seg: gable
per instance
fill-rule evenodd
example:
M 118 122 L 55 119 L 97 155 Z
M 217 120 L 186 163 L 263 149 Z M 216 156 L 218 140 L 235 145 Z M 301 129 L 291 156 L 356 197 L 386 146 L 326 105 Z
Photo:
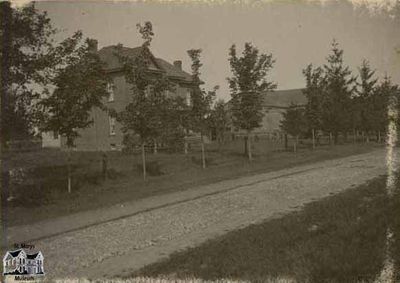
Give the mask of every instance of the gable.
M 8 252 L 7 252 L 4 257 L 3 260 L 4 261 L 6 261 L 15 258 Z
M 118 52 L 123 56 L 129 57 L 133 59 L 137 57 L 140 53 L 143 47 L 130 48 L 126 47 L 113 45 L 111 46 L 104 47 L 97 52 L 101 60 L 104 62 L 106 70 L 110 71 L 117 70 L 123 68 L 118 57 L 116 54 Z M 157 71 L 162 71 L 162 69 L 158 66 L 157 62 L 151 54 L 151 61 L 149 67 L 150 70 Z
M 128 48 L 123 46 L 119 47 L 114 45 L 110 46 L 104 47 L 97 52 L 100 58 L 104 63 L 107 71 L 114 71 L 121 70 L 122 66 L 116 54 L 114 53 L 119 52 L 123 56 L 127 56 L 133 59 L 139 55 L 143 47 Z M 165 60 L 160 58 L 155 58 L 151 53 L 151 61 L 149 65 L 149 69 L 156 72 L 160 72 L 165 73 L 168 78 L 177 80 L 188 83 L 192 83 L 192 76 L 188 73 L 170 63 Z
M 20 250 L 17 250 L 9 252 L 10 253 L 12 257 L 17 257 L 22 251 L 22 249 L 18 249 Z

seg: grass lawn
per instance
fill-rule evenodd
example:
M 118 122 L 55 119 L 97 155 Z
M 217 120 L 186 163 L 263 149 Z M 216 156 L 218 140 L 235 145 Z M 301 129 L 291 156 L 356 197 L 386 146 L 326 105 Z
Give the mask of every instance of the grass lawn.
M 186 189 L 227 179 L 282 169 L 302 164 L 364 153 L 383 146 L 372 143 L 368 144 L 352 144 L 333 146 L 322 146 L 313 151 L 305 144 L 296 154 L 282 150 L 282 145 L 276 144 L 261 139 L 253 144 L 255 161 L 249 163 L 242 153 L 243 145 L 242 140 L 237 140 L 228 144 L 221 149 L 215 144 L 206 145 L 208 167 L 202 170 L 199 148 L 195 148 L 187 155 L 180 153 L 170 154 L 161 152 L 157 154 L 147 154 L 148 163 L 157 162 L 163 174 L 156 176 L 151 176 L 144 182 L 140 170 L 141 158 L 139 153 L 131 155 L 119 152 L 108 152 L 108 167 L 111 174 L 109 180 L 103 181 L 101 177 L 101 154 L 94 152 L 74 152 L 72 160 L 75 165 L 72 193 L 68 194 L 67 189 L 65 162 L 65 153 L 58 151 L 48 151 L 34 152 L 8 156 L 7 161 L 8 167 L 40 168 L 34 177 L 40 179 L 43 183 L 39 186 L 32 186 L 19 189 L 19 197 L 10 203 L 6 201 L 6 190 L 3 190 L 3 212 L 8 226 L 19 225 L 70 214 L 76 212 L 110 206 L 120 203 Z
M 275 219 L 232 232 L 194 248 L 174 254 L 167 260 L 150 265 L 132 275 L 182 279 L 189 278 L 198 278 L 206 280 L 215 280 L 219 278 L 264 282 L 273 278 L 291 278 L 299 282 L 372 282 L 381 271 L 385 257 L 386 243 L 386 230 L 389 225 L 394 233 L 394 239 L 390 251 L 395 261 L 397 275 L 396 282 L 400 282 L 400 194 L 389 200 L 385 191 L 385 177 L 380 177 L 364 185 L 307 205 L 303 210 L 292 213 L 279 219 Z M 400 187 L 400 177 L 396 186 Z

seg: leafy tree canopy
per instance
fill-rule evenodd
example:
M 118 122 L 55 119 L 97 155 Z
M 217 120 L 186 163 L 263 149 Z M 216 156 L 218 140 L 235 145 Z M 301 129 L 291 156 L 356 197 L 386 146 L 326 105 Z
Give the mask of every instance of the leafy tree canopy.
M 97 54 L 91 50 L 91 43 L 90 39 L 83 40 L 83 34 L 78 30 L 72 37 L 65 40 L 58 46 L 52 50 L 52 55 L 57 59 L 58 63 L 52 82 L 55 88 L 52 93 L 48 92 L 47 97 L 43 98 L 39 104 L 41 108 L 39 119 L 42 121 L 41 129 L 44 131 L 56 131 L 61 135 L 66 137 L 68 146 L 73 146 L 74 139 L 79 136 L 78 131 L 91 125 L 93 122 L 91 118 L 91 111 L 93 107 L 103 108 L 103 98 L 108 95 L 107 90 L 108 77 L 105 71 L 104 66 Z
M 262 92 L 269 91 L 276 88 L 276 84 L 267 80 L 267 75 L 271 70 L 275 61 L 272 57 L 272 54 L 260 54 L 258 49 L 250 43 L 245 43 L 244 49 L 240 57 L 237 56 L 236 46 L 232 45 L 229 52 L 229 62 L 231 67 L 232 75 L 228 80 L 232 98 L 231 102 L 233 123 L 236 128 L 244 129 L 250 131 L 255 128 L 259 127 L 262 120 L 263 114 L 262 104 L 263 102 Z

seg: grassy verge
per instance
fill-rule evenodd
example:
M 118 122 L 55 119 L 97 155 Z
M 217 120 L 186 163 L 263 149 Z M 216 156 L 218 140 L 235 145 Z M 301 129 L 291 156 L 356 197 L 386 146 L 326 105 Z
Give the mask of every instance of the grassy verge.
M 3 197 L 3 210 L 8 226 L 25 224 L 66 215 L 77 212 L 110 206 L 120 203 L 186 189 L 227 179 L 278 170 L 303 164 L 368 152 L 378 147 L 374 144 L 366 145 L 356 145 L 322 146 L 313 151 L 307 148 L 300 149 L 296 155 L 292 152 L 287 152 L 261 141 L 254 145 L 255 160 L 250 164 L 240 152 L 243 144 L 239 141 L 220 150 L 213 145 L 209 145 L 207 153 L 208 166 L 204 171 L 201 167 L 200 152 L 192 151 L 189 155 L 160 153 L 156 155 L 148 154 L 148 162 L 157 162 L 163 174 L 158 176 L 153 176 L 143 181 L 140 170 L 140 156 L 117 153 L 109 153 L 108 168 L 114 172 L 112 177 L 105 181 L 101 180 L 101 153 L 74 153 L 74 161 L 78 165 L 73 181 L 79 180 L 83 182 L 73 182 L 72 194 L 67 193 L 65 176 L 60 169 L 57 174 L 64 178 L 50 182 L 45 186 L 26 189 L 19 194 L 23 197 L 13 202 L 4 203 L 5 198 Z M 65 158 L 56 152 L 42 152 L 40 156 L 34 153 L 14 158 L 10 164 L 27 164 L 31 167 L 40 166 L 48 167 L 55 164 L 61 166 L 65 163 Z M 49 178 L 57 172 L 44 170 L 44 176 Z
M 272 278 L 290 278 L 298 282 L 372 282 L 381 271 L 385 257 L 387 228 L 389 225 L 394 233 L 394 241 L 390 251 L 394 257 L 397 275 L 396 282 L 400 282 L 400 248 L 400 207 L 399 194 L 389 201 L 385 191 L 385 178 L 381 177 L 364 185 L 307 205 L 304 210 L 290 214 L 282 218 L 269 221 L 232 232 L 195 248 L 174 254 L 167 260 L 145 267 L 132 276 L 145 276 L 175 278 L 200 278 L 206 280 L 213 280 L 224 278 L 264 282 Z M 400 179 L 397 185 L 400 187 Z

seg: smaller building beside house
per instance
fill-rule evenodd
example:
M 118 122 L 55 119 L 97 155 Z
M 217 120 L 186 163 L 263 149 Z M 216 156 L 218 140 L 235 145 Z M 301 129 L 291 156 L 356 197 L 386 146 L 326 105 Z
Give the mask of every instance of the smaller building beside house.
M 280 127 L 280 123 L 283 118 L 283 113 L 289 108 L 293 105 L 297 105 L 299 107 L 305 107 L 307 100 L 306 96 L 303 94 L 302 89 L 291 89 L 287 90 L 279 90 L 271 92 L 265 92 L 264 95 L 263 106 L 264 116 L 260 127 L 252 132 L 258 135 L 263 135 L 278 134 L 282 132 Z M 231 126 L 231 132 L 237 133 L 238 135 L 245 134 L 240 131 L 235 131 Z

